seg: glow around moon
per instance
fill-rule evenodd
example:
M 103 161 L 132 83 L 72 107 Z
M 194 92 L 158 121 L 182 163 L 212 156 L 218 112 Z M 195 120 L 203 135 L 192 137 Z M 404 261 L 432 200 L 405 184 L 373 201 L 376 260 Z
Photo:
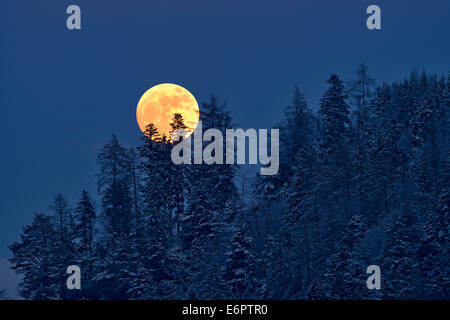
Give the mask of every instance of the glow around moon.
M 160 136 L 164 135 L 169 138 L 170 136 L 172 118 L 175 113 L 179 113 L 183 116 L 184 122 L 187 127 L 185 137 L 188 137 L 195 129 L 199 120 L 199 109 L 197 101 L 189 91 L 179 85 L 168 83 L 164 83 L 152 87 L 143 94 L 138 103 L 136 113 L 137 121 L 141 131 L 145 133 L 145 127 L 152 122 L 158 130 Z

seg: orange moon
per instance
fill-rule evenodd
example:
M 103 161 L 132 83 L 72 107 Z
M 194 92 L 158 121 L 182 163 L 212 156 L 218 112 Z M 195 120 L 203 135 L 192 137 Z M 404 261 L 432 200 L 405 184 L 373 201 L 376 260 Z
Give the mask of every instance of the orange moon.
M 138 103 L 136 111 L 136 118 L 141 131 L 144 132 L 147 125 L 153 123 L 157 129 L 160 136 L 164 135 L 170 139 L 170 135 L 172 118 L 175 112 L 181 114 L 187 127 L 184 138 L 188 137 L 195 129 L 199 120 L 199 109 L 197 101 L 189 91 L 179 85 L 168 83 L 164 83 L 155 86 L 149 89 L 143 94 Z

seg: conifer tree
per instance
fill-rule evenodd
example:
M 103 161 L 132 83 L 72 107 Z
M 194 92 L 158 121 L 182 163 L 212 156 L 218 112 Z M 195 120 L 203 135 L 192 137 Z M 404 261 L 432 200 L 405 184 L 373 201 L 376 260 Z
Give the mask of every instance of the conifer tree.
M 153 124 L 149 124 L 141 139 L 142 143 L 138 148 L 140 161 L 139 168 L 142 184 L 141 182 L 140 194 L 142 198 L 142 209 L 138 213 L 135 234 L 135 242 L 132 247 L 135 275 L 131 277 L 129 293 L 134 298 L 158 298 L 158 288 L 168 275 L 165 271 L 167 265 L 164 261 L 169 243 L 169 217 L 170 213 L 167 198 L 171 193 L 168 179 L 167 164 L 167 145 L 160 136 L 157 129 Z
M 192 298 L 223 298 L 224 291 L 221 272 L 225 261 L 225 255 L 217 255 L 217 252 L 225 252 L 230 230 L 226 226 L 231 223 L 236 210 L 237 198 L 238 194 L 234 182 L 235 169 L 233 165 L 219 164 L 198 164 L 187 167 L 186 175 L 188 195 L 186 203 L 186 211 L 183 218 L 180 239 L 184 249 L 188 254 L 185 261 L 187 265 L 187 272 L 192 275 L 192 291 L 188 294 Z M 231 126 L 231 119 L 228 113 L 224 110 L 226 104 L 220 104 L 215 96 L 211 96 L 210 102 L 202 104 L 201 118 L 204 130 L 214 128 L 223 131 Z
M 74 232 L 76 241 L 78 239 L 78 247 L 81 252 L 87 252 L 91 254 L 94 249 L 94 229 L 95 225 L 96 217 L 95 205 L 86 190 L 83 190 L 81 194 L 80 200 L 75 210 L 75 223 L 76 223 Z
M 414 231 L 415 225 L 415 221 L 410 208 L 406 207 L 402 211 L 394 213 L 388 229 L 383 258 L 384 263 L 381 267 L 383 271 L 383 292 L 386 298 L 391 299 L 411 299 L 415 297 L 418 290 L 417 282 L 419 271 L 417 256 L 417 246 L 415 245 L 414 234 L 418 234 Z
M 250 238 L 246 236 L 240 229 L 235 231 L 229 251 L 226 252 L 227 260 L 224 275 L 225 285 L 229 292 L 228 297 L 236 299 L 246 299 L 254 297 L 258 290 L 258 283 L 253 269 L 255 262 Z
M 372 116 L 370 106 L 370 99 L 372 94 L 371 90 L 375 80 L 368 75 L 367 67 L 362 63 L 356 71 L 357 79 L 349 82 L 349 95 L 354 99 L 355 109 L 353 113 L 356 118 L 356 122 L 353 127 L 353 135 L 352 140 L 355 144 L 352 166 L 356 172 L 356 176 L 354 178 L 353 187 L 355 191 L 353 196 L 357 202 L 357 206 L 360 210 L 359 214 L 363 214 L 367 212 L 368 208 L 369 192 L 370 185 L 369 176 L 369 171 L 371 166 L 370 151 L 372 143 L 372 137 L 371 124 Z
M 420 250 L 422 257 L 421 269 L 424 280 L 424 294 L 427 299 L 446 299 L 450 293 L 450 269 L 448 265 L 450 255 L 449 248 L 450 200 L 450 168 L 448 159 L 447 158 L 445 170 L 443 173 L 443 177 L 445 185 L 442 190 L 437 203 L 435 210 L 429 212 L 424 223 L 422 231 L 423 235 L 422 246 Z
M 349 108 L 345 100 L 347 96 L 344 91 L 343 81 L 336 75 L 332 75 L 328 81 L 329 87 L 321 99 L 319 113 L 320 120 L 318 157 L 319 165 L 319 182 L 318 191 L 321 202 L 322 212 L 326 212 L 324 219 L 325 224 L 324 237 L 326 242 L 325 247 L 332 251 L 337 244 L 339 239 L 338 234 L 342 230 L 349 213 L 352 172 L 349 164 L 351 163 L 349 142 L 351 129 L 351 125 L 349 117 Z
M 54 197 L 53 204 L 49 207 L 54 211 L 55 217 L 55 224 L 59 233 L 60 241 L 61 246 L 64 246 L 69 239 L 69 232 L 70 216 L 71 214 L 69 209 L 67 201 L 64 196 L 60 192 Z
M 54 252 L 60 239 L 59 235 L 56 231 L 52 222 L 52 217 L 41 214 L 36 214 L 33 218 L 31 225 L 23 227 L 20 242 L 15 242 L 9 247 L 13 254 L 13 258 L 10 260 L 16 273 L 23 275 L 23 279 L 19 285 L 19 292 L 25 299 L 40 300 L 57 299 L 61 298 L 61 288 L 63 284 L 59 276 L 60 274 L 58 259 Z
M 132 183 L 131 164 L 128 150 L 121 145 L 115 135 L 112 136 L 108 143 L 104 145 L 97 157 L 97 161 L 100 171 L 97 176 L 98 178 L 98 191 L 102 199 L 102 203 L 103 223 L 105 232 L 100 240 L 103 251 L 94 264 L 96 271 L 96 276 L 92 279 L 97 282 L 95 285 L 109 288 L 101 293 L 107 295 L 102 297 L 115 299 L 122 298 L 126 298 L 128 289 L 126 280 L 133 271 L 129 262 L 128 251 L 131 246 L 132 239 L 130 239 L 133 224 L 131 187 Z
M 83 190 L 79 201 L 75 210 L 74 221 L 74 246 L 76 251 L 75 256 L 75 260 L 82 270 L 83 288 L 83 293 L 89 294 L 91 284 L 91 280 L 93 276 L 93 263 L 95 258 L 94 245 L 94 237 L 96 217 L 95 205 L 93 201 L 86 190 Z
M 102 198 L 102 206 L 107 230 L 113 242 L 122 235 L 129 234 L 132 220 L 131 214 L 132 200 L 130 193 L 131 180 L 130 169 L 130 161 L 129 154 L 125 148 L 120 144 L 115 135 L 112 135 L 110 140 L 102 149 L 98 155 L 97 160 L 100 171 L 97 176 L 98 178 L 98 191 Z
M 364 236 L 366 229 L 361 216 L 353 216 L 349 222 L 344 235 L 335 253 L 328 258 L 326 262 L 326 268 L 323 274 L 313 286 L 318 286 L 321 290 L 311 288 L 311 293 L 321 294 L 315 298 L 336 299 L 357 299 L 362 298 L 367 290 L 365 280 L 366 280 L 365 267 L 361 264 L 359 259 L 360 253 L 360 243 Z

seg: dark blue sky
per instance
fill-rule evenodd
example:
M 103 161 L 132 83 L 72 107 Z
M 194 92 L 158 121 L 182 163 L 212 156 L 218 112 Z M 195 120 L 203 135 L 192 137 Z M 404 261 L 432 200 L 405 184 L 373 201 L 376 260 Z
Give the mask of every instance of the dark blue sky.
M 421 1 L 309 0 L 284 1 L 244 0 L 195 0 L 187 1 L 149 0 L 111 1 L 50 0 L 40 1 L 0 0 L 0 62 L 1 66 L 0 95 L 1 114 L 0 121 L 0 196 L 0 258 L 9 256 L 7 245 L 18 238 L 22 225 L 29 223 L 33 213 L 39 211 L 48 212 L 48 206 L 56 192 L 61 191 L 74 203 L 84 187 L 95 195 L 96 152 L 114 131 L 125 145 L 135 145 L 139 132 L 135 117 L 136 104 L 142 93 L 155 84 L 169 82 L 180 84 L 192 92 L 198 101 L 205 101 L 212 92 L 228 102 L 234 119 L 241 127 L 268 128 L 278 121 L 285 106 L 290 103 L 294 85 L 298 85 L 315 109 L 329 74 L 336 73 L 348 80 L 359 63 L 365 62 L 378 82 L 398 80 L 408 75 L 412 68 L 445 74 L 450 68 L 450 0 Z M 377 3 L 382 9 L 382 31 L 368 31 L 365 26 L 365 7 Z M 66 6 L 77 3 L 82 9 L 82 31 L 66 30 Z

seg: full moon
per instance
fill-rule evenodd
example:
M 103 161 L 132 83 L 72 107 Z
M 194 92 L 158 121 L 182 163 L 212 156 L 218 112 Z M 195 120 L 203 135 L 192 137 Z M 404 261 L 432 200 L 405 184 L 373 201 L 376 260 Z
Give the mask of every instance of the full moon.
M 184 122 L 186 126 L 184 138 L 188 137 L 195 129 L 199 120 L 199 109 L 197 101 L 189 91 L 179 85 L 168 83 L 164 83 L 155 86 L 149 89 L 143 94 L 138 103 L 136 111 L 136 118 L 141 131 L 145 132 L 146 126 L 153 123 L 161 137 L 164 135 L 170 139 L 170 132 L 172 129 L 170 125 L 174 114 L 178 113 L 182 115 Z

